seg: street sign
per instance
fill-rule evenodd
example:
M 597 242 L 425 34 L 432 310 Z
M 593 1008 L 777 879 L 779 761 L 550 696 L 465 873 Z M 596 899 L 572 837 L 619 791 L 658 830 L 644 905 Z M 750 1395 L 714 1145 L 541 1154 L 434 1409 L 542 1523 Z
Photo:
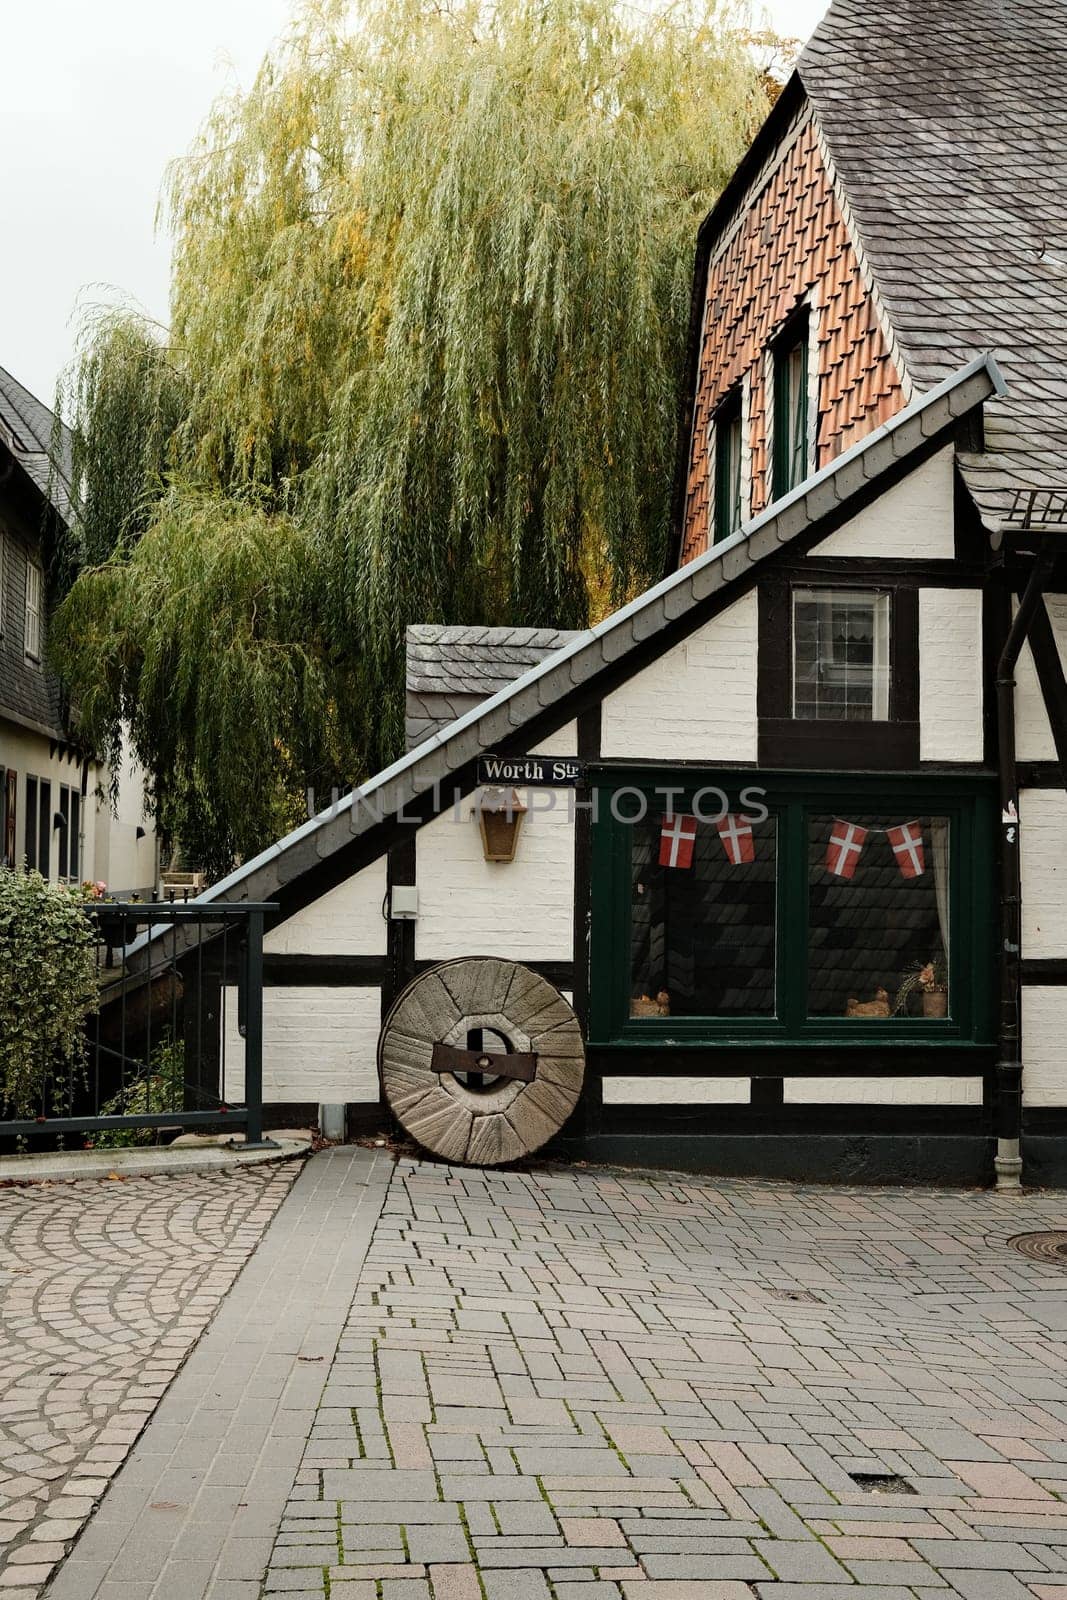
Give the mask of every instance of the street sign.
M 479 784 L 559 787 L 576 786 L 584 781 L 584 764 L 576 758 L 546 757 L 525 755 L 504 757 L 487 753 L 478 759 L 477 780 Z

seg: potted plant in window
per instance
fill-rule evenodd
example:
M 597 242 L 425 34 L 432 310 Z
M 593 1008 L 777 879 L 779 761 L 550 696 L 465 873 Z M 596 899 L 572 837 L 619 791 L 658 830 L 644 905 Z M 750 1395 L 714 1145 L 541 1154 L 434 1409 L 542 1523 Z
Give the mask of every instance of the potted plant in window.
M 921 1013 L 926 1018 L 945 1018 L 948 1013 L 948 985 L 947 962 L 943 952 L 922 966 L 909 973 L 904 979 L 898 991 L 893 1014 L 898 1015 L 905 1013 L 912 996 L 917 992 L 921 998 Z

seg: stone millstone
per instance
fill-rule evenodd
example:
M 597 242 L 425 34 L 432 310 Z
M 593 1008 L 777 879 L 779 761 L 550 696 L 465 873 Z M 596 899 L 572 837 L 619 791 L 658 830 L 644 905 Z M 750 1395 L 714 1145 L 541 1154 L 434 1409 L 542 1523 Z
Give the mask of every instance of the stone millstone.
M 579 1099 L 584 1075 L 584 1046 L 580 1026 L 570 1005 L 550 982 L 518 963 L 489 957 L 467 957 L 443 963 L 419 975 L 400 995 L 389 1012 L 380 1036 L 378 1057 L 383 1096 L 405 1131 L 427 1150 L 451 1162 L 491 1167 L 534 1153 L 561 1129 Z M 469 1032 L 483 1028 L 506 1039 L 512 1049 L 537 1054 L 536 1076 L 530 1083 L 502 1077 L 473 1089 L 454 1074 L 431 1071 L 433 1044 L 441 1042 L 465 1048 Z M 499 1050 L 499 1041 L 490 1037 L 485 1048 Z

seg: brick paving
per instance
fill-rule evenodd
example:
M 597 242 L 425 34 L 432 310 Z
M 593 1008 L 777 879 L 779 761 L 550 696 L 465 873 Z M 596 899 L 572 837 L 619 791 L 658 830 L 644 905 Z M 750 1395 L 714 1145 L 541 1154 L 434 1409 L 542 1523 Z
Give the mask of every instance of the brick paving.
M 312 1158 L 48 1592 L 54 1600 L 732 1600 L 1067 1600 L 1067 1268 L 1024 1259 L 1005 1245 L 1011 1233 L 1067 1225 L 1067 1196 L 810 1188 L 575 1168 L 489 1174 L 340 1148 Z
M 217 1174 L 40 1184 L 0 1188 L 0 1595 L 34 1600 L 120 1466 L 171 1379 L 258 1241 L 297 1173 L 290 1163 Z
M 575 1170 L 485 1174 L 403 1159 L 397 1167 L 261 1586 L 249 1582 L 240 1595 L 295 1600 L 801 1600 L 831 1600 L 850 1590 L 869 1600 L 1067 1600 L 1067 1350 L 1067 1269 L 1028 1261 L 1005 1246 L 1012 1233 L 1067 1224 L 1067 1199 L 967 1193 L 822 1189 Z

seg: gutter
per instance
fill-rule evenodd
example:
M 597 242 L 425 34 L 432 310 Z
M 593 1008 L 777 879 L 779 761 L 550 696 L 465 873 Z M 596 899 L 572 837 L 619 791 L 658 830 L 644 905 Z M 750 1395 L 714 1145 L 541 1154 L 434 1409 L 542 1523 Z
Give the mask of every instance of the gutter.
M 1003 646 L 996 670 L 997 757 L 1001 824 L 999 879 L 999 1004 L 995 1173 L 998 1190 L 1020 1190 L 1022 1175 L 1021 1134 L 1022 1109 L 1021 1008 L 1020 960 L 1021 952 L 1021 877 L 1015 719 L 1015 670 L 1051 573 L 1055 553 L 1046 537 L 1039 545 L 1026 587 Z

